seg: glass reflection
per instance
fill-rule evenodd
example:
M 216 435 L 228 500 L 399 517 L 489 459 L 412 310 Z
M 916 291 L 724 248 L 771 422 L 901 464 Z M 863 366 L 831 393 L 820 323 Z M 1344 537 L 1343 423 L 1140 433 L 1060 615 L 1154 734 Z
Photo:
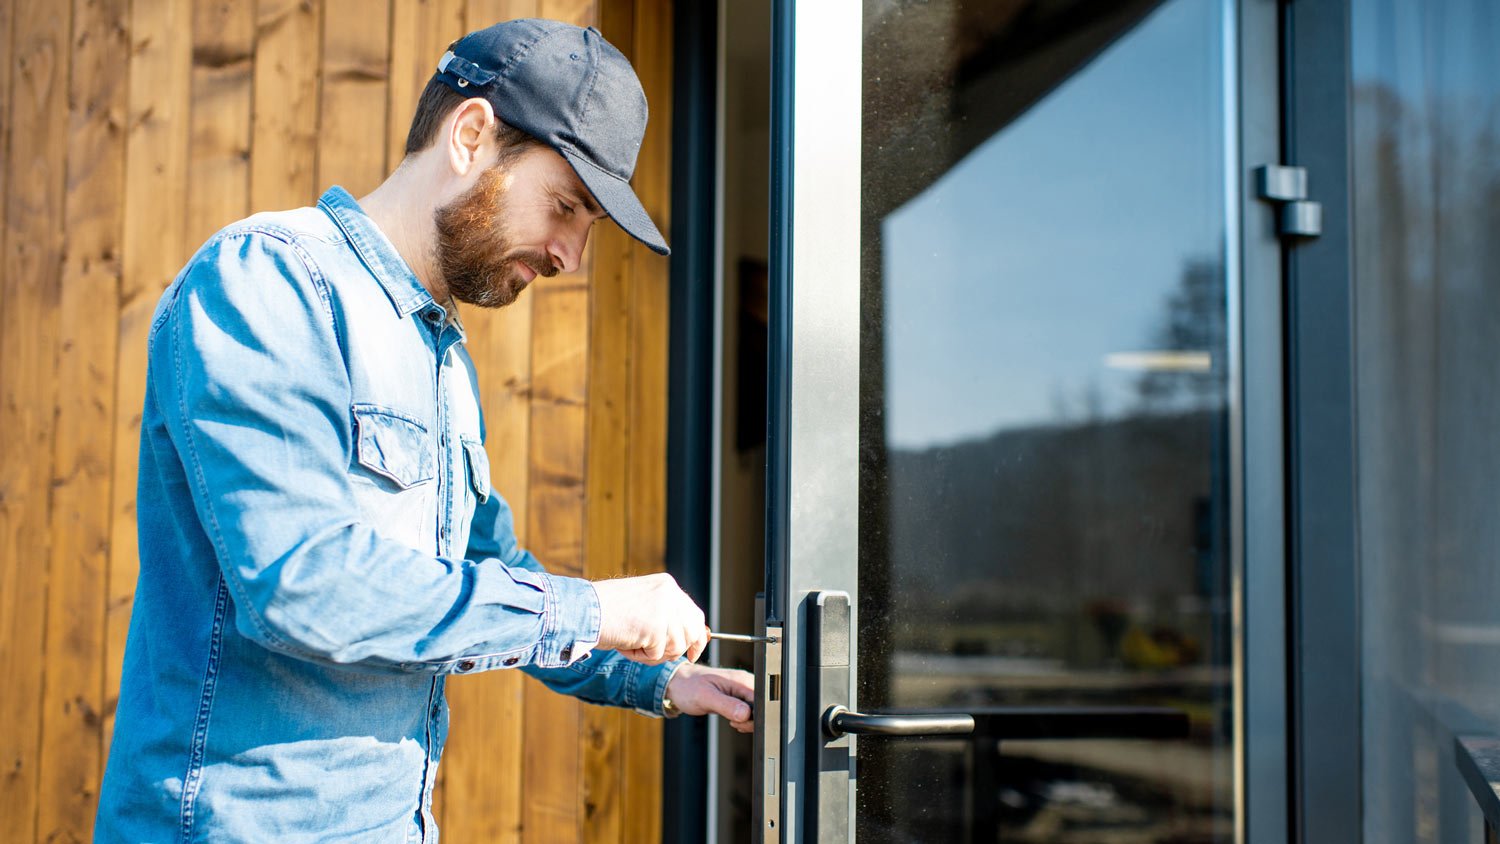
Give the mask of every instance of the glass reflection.
M 1351 5 L 1354 244 L 1362 642 L 1363 840 L 1376 844 L 1446 844 L 1482 840 L 1478 811 L 1456 767 L 1452 751 L 1454 735 L 1500 734 L 1500 523 L 1495 518 L 1495 478 L 1500 475 L 1500 372 L 1493 363 L 1500 324 L 1500 51 L 1500 8 L 1491 0 L 1358 0 Z
M 1232 726 L 1226 535 L 1225 187 L 1224 8 L 1202 0 L 1056 4 L 865 0 L 864 124 L 860 704 L 871 709 L 1037 705 L 1167 705 L 1189 712 L 1194 732 L 1188 741 L 1007 741 L 999 751 L 949 741 L 861 742 L 858 835 L 862 841 L 1214 842 L 1233 838 Z

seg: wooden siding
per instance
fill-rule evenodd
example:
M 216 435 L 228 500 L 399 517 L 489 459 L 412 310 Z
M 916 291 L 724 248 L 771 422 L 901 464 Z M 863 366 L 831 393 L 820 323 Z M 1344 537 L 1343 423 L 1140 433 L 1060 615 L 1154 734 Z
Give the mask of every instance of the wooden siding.
M 334 182 L 361 196 L 401 158 L 410 111 L 443 48 L 466 30 L 508 18 L 540 15 L 598 27 L 636 63 L 653 111 L 635 182 L 645 204 L 665 230 L 669 215 L 671 38 L 668 0 L 0 0 L 0 433 L 0 791 L 7 841 L 88 841 L 109 741 L 138 566 L 134 503 L 147 324 L 159 294 L 198 245 L 219 227 L 254 211 L 307 205 Z M 599 225 L 579 273 L 538 280 L 517 304 L 500 311 L 463 310 L 483 394 L 494 483 L 513 505 L 521 538 L 555 571 L 594 577 L 651 572 L 664 568 L 668 264 L 607 223 Z M 661 731 L 657 721 L 557 697 L 517 672 L 498 671 L 449 681 L 452 725 L 435 798 L 444 838 L 460 842 L 641 842 L 660 839 Z

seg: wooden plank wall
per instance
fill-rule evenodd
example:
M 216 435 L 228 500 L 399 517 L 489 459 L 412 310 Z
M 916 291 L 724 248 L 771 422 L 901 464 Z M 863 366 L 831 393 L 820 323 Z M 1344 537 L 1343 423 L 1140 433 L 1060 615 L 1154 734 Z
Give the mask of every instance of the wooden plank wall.
M 671 0 L 0 0 L 0 420 L 0 809 L 8 841 L 88 841 L 111 731 L 138 564 L 134 499 L 147 324 L 159 294 L 195 248 L 218 228 L 253 211 L 309 205 L 329 183 L 366 193 L 400 160 L 411 110 L 441 51 L 464 31 L 507 18 L 540 15 L 598 27 L 636 63 L 653 111 L 635 182 L 646 206 L 664 227 L 669 218 Z M 522 539 L 556 571 L 598 577 L 662 570 L 665 538 L 667 263 L 608 224 L 600 224 L 580 272 L 537 282 L 517 304 L 498 312 L 464 311 L 483 392 L 495 486 L 512 502 Z M 518 673 L 493 672 L 449 682 L 453 720 L 436 796 L 439 821 L 448 840 L 463 842 L 644 842 L 661 838 L 661 733 L 657 721 L 559 698 Z

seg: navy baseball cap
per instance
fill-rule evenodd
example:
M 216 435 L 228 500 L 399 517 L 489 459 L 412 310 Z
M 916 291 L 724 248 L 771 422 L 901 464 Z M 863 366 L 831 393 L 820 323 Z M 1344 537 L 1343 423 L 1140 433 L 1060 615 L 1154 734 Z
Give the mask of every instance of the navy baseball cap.
M 435 77 L 460 94 L 487 99 L 501 120 L 557 150 L 569 163 L 602 208 L 626 232 L 659 254 L 671 254 L 664 238 L 629 185 L 649 116 L 645 95 L 630 62 L 596 30 L 545 19 L 522 19 L 504 22 L 472 32 L 455 42 L 440 60 Z

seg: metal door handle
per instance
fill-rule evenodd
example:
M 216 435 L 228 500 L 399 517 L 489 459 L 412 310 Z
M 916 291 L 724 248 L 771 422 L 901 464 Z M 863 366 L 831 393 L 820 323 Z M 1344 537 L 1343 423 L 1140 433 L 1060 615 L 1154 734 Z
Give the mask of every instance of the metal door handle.
M 846 734 L 863 735 L 904 736 L 965 735 L 973 733 L 976 720 L 969 714 L 864 714 L 850 711 L 845 706 L 835 706 L 829 707 L 822 719 L 822 730 L 829 739 L 836 739 Z

